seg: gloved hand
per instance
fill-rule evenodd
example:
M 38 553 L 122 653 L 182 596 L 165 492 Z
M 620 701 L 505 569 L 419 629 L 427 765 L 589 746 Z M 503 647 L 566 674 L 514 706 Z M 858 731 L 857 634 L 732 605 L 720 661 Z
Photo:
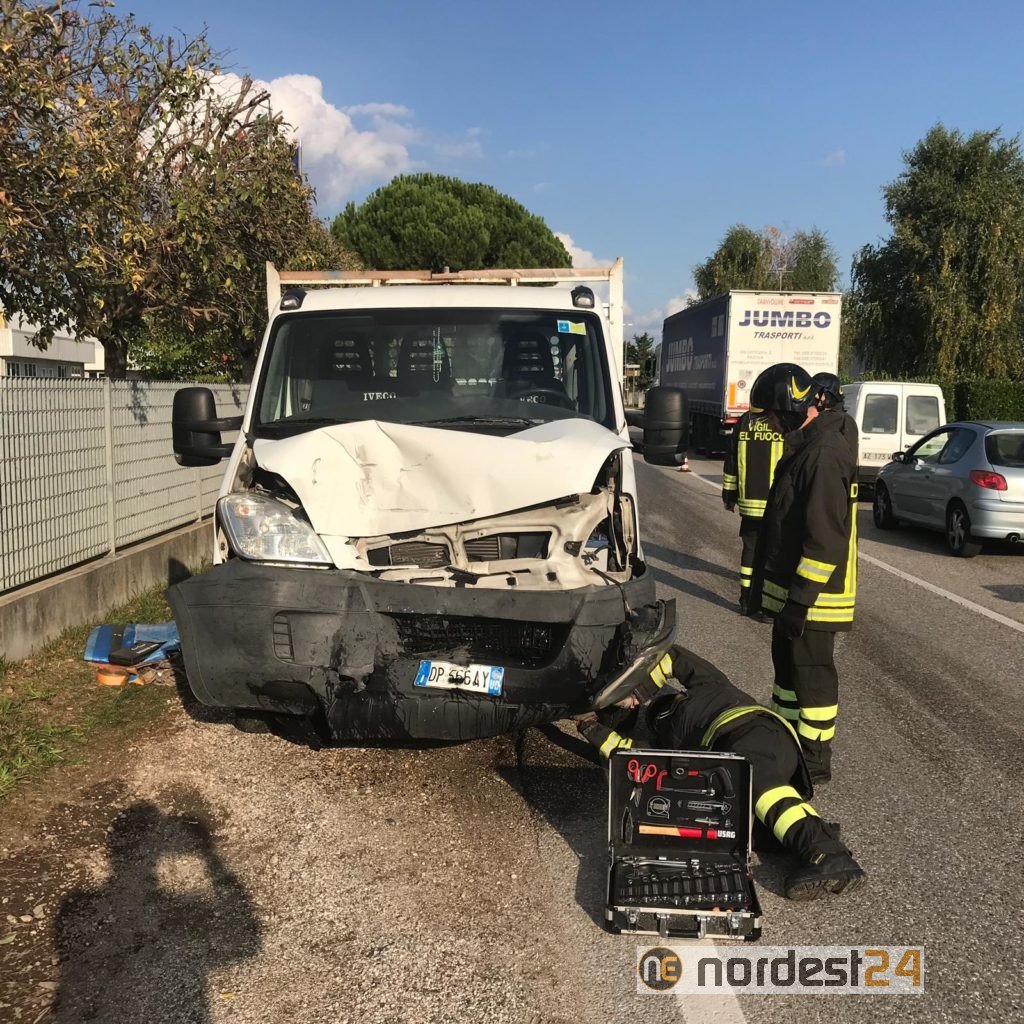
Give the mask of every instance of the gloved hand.
M 727 511 L 732 512 L 735 510 L 738 498 L 738 492 L 734 491 L 723 491 L 722 496 L 724 506 Z
M 795 639 L 801 637 L 805 630 L 808 608 L 791 600 L 787 600 L 782 609 L 776 616 L 776 624 L 784 636 L 789 639 Z

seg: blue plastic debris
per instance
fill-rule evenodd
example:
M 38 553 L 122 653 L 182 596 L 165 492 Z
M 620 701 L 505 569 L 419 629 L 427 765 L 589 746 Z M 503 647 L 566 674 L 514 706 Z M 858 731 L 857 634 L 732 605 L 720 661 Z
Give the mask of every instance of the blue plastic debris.
M 84 651 L 84 661 L 108 664 L 111 651 L 143 641 L 158 642 L 161 646 L 139 664 L 148 664 L 166 659 L 171 653 L 180 649 L 180 639 L 176 623 L 172 622 L 157 624 L 107 624 L 96 627 L 91 631 Z

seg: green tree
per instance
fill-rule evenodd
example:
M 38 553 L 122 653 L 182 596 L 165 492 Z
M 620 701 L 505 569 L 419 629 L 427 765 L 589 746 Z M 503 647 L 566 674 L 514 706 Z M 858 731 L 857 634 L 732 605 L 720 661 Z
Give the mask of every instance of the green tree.
M 855 346 L 870 371 L 904 376 L 929 375 L 952 378 L 985 376 L 1024 379 L 1024 163 L 1018 137 L 1004 139 L 999 131 L 981 131 L 967 136 L 936 124 L 904 158 L 904 171 L 883 190 L 891 237 L 878 246 L 866 245 L 854 258 L 852 281 L 858 307 Z
M 350 202 L 332 223 L 332 234 L 372 269 L 420 269 L 438 272 L 448 266 L 452 271 L 496 267 L 566 267 L 572 264 L 567 252 L 542 219 L 510 197 L 485 184 L 464 182 L 459 179 L 433 174 L 399 176 L 367 197 L 360 206 Z
M 732 289 L 806 291 L 835 291 L 838 281 L 837 257 L 825 235 L 820 230 L 798 231 L 790 236 L 772 225 L 757 233 L 746 225 L 738 224 L 730 228 L 713 254 L 693 270 L 699 302 Z
M 654 338 L 647 332 L 640 334 L 634 334 L 631 340 L 626 343 L 626 362 L 632 364 L 640 364 L 640 386 L 645 389 L 653 379 L 653 374 L 649 365 L 654 345 Z
M 97 337 L 104 346 L 108 374 L 123 377 L 132 344 L 157 320 L 179 338 L 213 332 L 241 341 L 241 362 L 251 362 L 252 340 L 265 316 L 263 269 L 265 259 L 284 262 L 300 251 L 311 230 L 311 189 L 294 175 L 291 144 L 249 79 L 219 76 L 215 58 L 203 36 L 192 39 L 160 38 L 130 17 L 119 19 L 104 5 L 54 3 L 31 6 L 15 0 L 0 0 L 0 79 L 3 83 L 0 133 L 0 303 L 40 326 L 38 344 L 44 348 L 57 327 Z
M 146 315 L 144 326 L 131 346 L 132 362 L 147 379 L 161 379 L 227 381 L 247 380 L 252 376 L 267 317 L 264 267 L 253 264 L 246 267 L 238 286 L 239 295 L 245 297 L 245 305 L 236 300 L 235 318 L 229 325 L 221 320 L 202 321 L 189 328 L 179 321 L 156 313 Z M 359 261 L 336 241 L 322 222 L 312 218 L 307 233 L 281 267 L 288 270 L 359 269 Z

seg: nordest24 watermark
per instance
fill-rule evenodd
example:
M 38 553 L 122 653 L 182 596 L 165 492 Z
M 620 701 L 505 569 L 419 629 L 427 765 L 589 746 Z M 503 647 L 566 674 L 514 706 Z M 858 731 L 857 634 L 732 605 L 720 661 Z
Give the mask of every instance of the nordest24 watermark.
M 637 992 L 643 994 L 721 995 L 727 992 L 739 995 L 918 995 L 924 992 L 924 946 L 814 946 L 790 947 L 708 946 L 693 947 L 644 946 L 637 948 Z

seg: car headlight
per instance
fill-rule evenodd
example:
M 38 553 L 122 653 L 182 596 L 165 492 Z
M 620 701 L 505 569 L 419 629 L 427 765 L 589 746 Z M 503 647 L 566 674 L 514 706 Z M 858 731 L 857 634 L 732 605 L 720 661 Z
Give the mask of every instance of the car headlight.
M 242 558 L 255 561 L 297 563 L 313 565 L 331 565 L 332 561 L 323 543 L 309 524 L 295 516 L 292 509 L 280 502 L 266 496 L 247 493 L 235 493 L 220 499 L 217 506 L 219 517 L 233 551 Z

